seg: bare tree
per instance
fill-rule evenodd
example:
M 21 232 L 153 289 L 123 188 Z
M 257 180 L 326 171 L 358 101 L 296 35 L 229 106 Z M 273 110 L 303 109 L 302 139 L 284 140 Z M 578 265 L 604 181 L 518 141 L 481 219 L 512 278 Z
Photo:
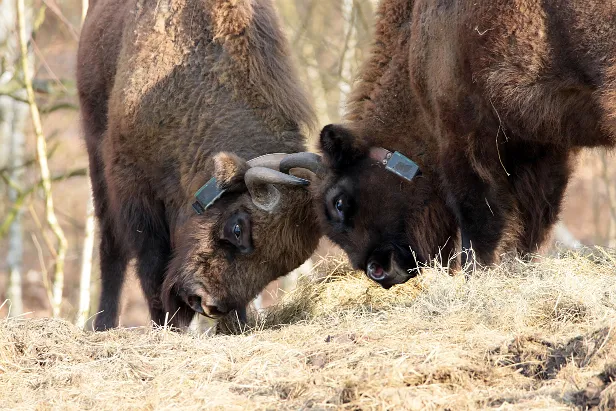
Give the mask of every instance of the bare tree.
M 45 212 L 47 222 L 56 238 L 58 244 L 56 252 L 54 276 L 52 293 L 53 297 L 52 308 L 54 316 L 59 316 L 62 301 L 64 284 L 64 265 L 67 248 L 67 241 L 63 231 L 56 217 L 51 188 L 51 177 L 47 159 L 47 144 L 43 132 L 39 110 L 36 103 L 28 59 L 27 35 L 25 9 L 24 0 L 17 0 L 17 16 L 19 45 L 21 53 L 21 68 L 29 107 L 36 140 L 36 146 L 37 158 L 40 170 L 45 201 Z
M 610 175 L 609 158 L 609 154 L 604 150 L 599 153 L 601 164 L 601 178 L 605 186 L 607 203 L 609 214 L 609 220 L 606 225 L 608 226 L 607 241 L 607 246 L 612 247 L 616 246 L 616 189 L 614 189 L 614 182 Z
M 0 167 L 6 170 L 2 180 L 7 181 L 9 203 L 13 204 L 18 201 L 23 184 L 24 168 L 25 136 L 23 132 L 28 114 L 28 105 L 23 103 L 24 95 L 24 90 L 19 88 L 16 80 L 18 72 L 16 64 L 19 54 L 15 33 L 15 25 L 16 11 L 14 1 L 0 2 L 0 90 L 4 91 L 0 94 L 0 151 L 4 152 L 6 157 L 0 159 Z M 22 270 L 24 250 L 23 243 L 22 210 L 18 209 L 8 228 L 7 264 L 9 272 L 9 281 L 7 289 L 7 297 L 11 302 L 9 314 L 17 316 L 23 314 L 22 281 Z M 32 63 L 28 55 L 28 64 Z
M 82 255 L 82 261 L 80 279 L 79 307 L 76 324 L 80 327 L 84 327 L 89 314 L 91 295 L 91 276 L 93 264 L 93 255 L 95 231 L 95 222 L 91 183 L 88 179 L 89 194 L 87 206 L 86 219 Z M 88 0 L 82 0 L 82 24 L 86 17 L 88 6 Z
M 339 88 L 340 92 L 339 103 L 339 112 L 341 116 L 344 114 L 347 98 L 351 90 L 353 75 L 353 63 L 355 60 L 355 53 L 357 45 L 356 30 L 355 25 L 354 0 L 342 0 L 342 14 L 345 37 L 345 42 L 342 54 L 341 63 Z

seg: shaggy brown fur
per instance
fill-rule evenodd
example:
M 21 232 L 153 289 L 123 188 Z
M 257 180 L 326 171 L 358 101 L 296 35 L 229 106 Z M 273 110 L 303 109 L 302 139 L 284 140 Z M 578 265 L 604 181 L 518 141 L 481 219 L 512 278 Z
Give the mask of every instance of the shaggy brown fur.
M 270 0 L 99 0 L 90 9 L 82 34 L 78 59 L 78 84 L 97 216 L 100 222 L 102 291 L 96 329 L 105 329 L 118 325 L 118 299 L 129 258 L 137 257 L 136 267 L 154 321 L 161 324 L 169 311 L 173 325 L 187 325 L 194 313 L 187 301 L 195 294 L 203 298 L 202 304 L 220 313 L 245 305 L 269 282 L 301 265 L 316 248 L 319 235 L 307 190 L 279 186 L 283 201 L 276 213 L 267 213 L 255 207 L 242 179 L 248 167 L 244 161 L 271 152 L 296 152 L 305 149 L 303 132 L 314 124 L 314 116 L 289 60 L 289 50 Z M 231 189 L 202 216 L 191 209 L 194 193 L 215 174 L 220 185 Z M 246 219 L 252 228 L 249 239 L 251 247 L 241 252 L 224 238 L 225 223 L 238 216 Z
M 387 270 L 415 268 L 414 257 L 423 262 L 441 252 L 449 253 L 458 239 L 458 224 L 483 264 L 494 262 L 502 252 L 514 249 L 522 253 L 537 251 L 557 217 L 576 154 L 581 147 L 612 147 L 616 141 L 616 3 L 600 0 L 487 0 L 467 1 L 445 0 L 383 0 L 380 5 L 372 55 L 363 68 L 350 99 L 346 127 L 328 126 L 322 132 L 321 143 L 330 171 L 318 192 L 319 212 L 327 234 L 347 251 L 356 266 L 364 269 L 372 258 Z M 387 172 L 368 158 L 368 147 L 381 147 L 399 151 L 418 163 L 424 174 L 409 184 Z M 400 270 L 381 281 L 386 285 L 406 280 L 409 276 Z M 342 198 L 342 211 L 335 210 L 335 202 Z

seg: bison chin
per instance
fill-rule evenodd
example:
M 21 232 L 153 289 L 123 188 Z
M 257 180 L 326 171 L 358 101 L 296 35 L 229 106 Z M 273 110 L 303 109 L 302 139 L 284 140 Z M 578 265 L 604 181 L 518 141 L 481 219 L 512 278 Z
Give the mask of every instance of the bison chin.
M 174 326 L 181 328 L 187 327 L 197 313 L 213 319 L 219 319 L 242 304 L 233 304 L 217 299 L 209 293 L 204 286 L 195 280 L 196 275 L 190 271 L 182 270 L 175 270 L 172 263 L 163 284 L 162 293 L 161 297 L 163 304 L 164 310 L 169 313 L 170 323 Z
M 163 294 L 163 305 L 164 309 L 169 315 L 168 323 L 172 326 L 181 329 L 187 329 L 195 315 L 195 311 L 180 298 L 172 293 Z

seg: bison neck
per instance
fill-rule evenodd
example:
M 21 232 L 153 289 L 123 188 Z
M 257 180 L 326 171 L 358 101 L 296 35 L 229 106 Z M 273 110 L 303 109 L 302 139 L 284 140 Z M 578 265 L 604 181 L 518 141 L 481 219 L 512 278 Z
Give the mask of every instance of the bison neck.
M 356 84 L 350 96 L 345 120 L 369 146 L 380 146 L 392 151 L 399 151 L 419 164 L 423 171 L 431 171 L 437 159 L 432 156 L 436 151 L 430 129 L 425 126 L 423 114 L 412 89 L 410 81 L 408 52 L 410 37 L 410 22 L 413 3 L 405 0 L 382 1 L 375 31 L 376 38 L 372 48 L 372 56 L 364 63 Z

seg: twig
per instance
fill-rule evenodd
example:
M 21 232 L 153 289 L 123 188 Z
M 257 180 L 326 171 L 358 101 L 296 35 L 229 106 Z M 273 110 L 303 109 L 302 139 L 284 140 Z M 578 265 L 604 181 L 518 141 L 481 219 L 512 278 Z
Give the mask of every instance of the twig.
M 314 13 L 315 9 L 316 1 L 312 0 L 309 4 L 306 12 L 304 17 L 301 22 L 298 26 L 299 27 L 296 32 L 291 42 L 294 46 L 294 48 L 299 47 L 300 40 L 307 30 L 308 24 L 313 18 Z M 297 10 L 297 4 L 295 1 L 295 11 L 298 12 L 297 15 L 300 15 L 299 10 Z
M 57 220 L 54 210 L 53 199 L 51 189 L 51 181 L 49 167 L 47 161 L 47 152 L 46 141 L 43 133 L 40 116 L 36 102 L 29 70 L 27 43 L 25 25 L 25 9 L 24 0 L 17 0 L 17 16 L 22 69 L 32 118 L 33 127 L 35 132 L 37 144 L 37 153 L 45 197 L 45 201 L 46 217 L 49 225 L 57 239 L 58 243 L 58 254 L 55 262 L 52 309 L 55 318 L 59 315 L 62 300 L 64 277 L 64 265 L 67 247 L 67 241 L 63 231 Z
M 64 15 L 54 0 L 43 0 L 43 3 L 63 22 L 68 29 L 69 32 L 75 41 L 79 41 L 79 33 L 66 17 Z
M 59 103 L 41 108 L 41 110 L 40 110 L 42 114 L 49 114 L 59 110 L 71 110 L 78 111 L 79 107 L 75 104 L 66 102 L 61 102 L 63 103 Z
M 54 259 L 58 258 L 57 257 L 57 253 L 53 244 L 47 233 L 44 228 L 31 202 L 28 207 L 29 212 L 37 228 L 41 234 L 45 242 L 46 247 L 51 254 Z
M 16 95 L 10 93 L 6 93 L 0 92 L 0 95 L 9 97 L 10 98 L 18 102 L 25 103 L 23 104 L 28 104 L 28 100 L 26 99 L 24 99 Z
M 49 281 L 49 276 L 47 268 L 45 264 L 43 253 L 39 242 L 35 234 L 33 232 L 31 235 L 34 244 L 37 251 L 37 254 L 41 268 L 41 272 L 42 278 L 43 283 L 50 306 L 52 305 L 53 298 Z
M 16 214 L 23 205 L 27 197 L 33 193 L 37 189 L 43 186 L 43 180 L 41 179 L 35 184 L 24 190 L 18 190 L 18 196 L 11 209 L 6 217 L 0 226 L 0 239 L 6 235 L 8 228 L 14 219 Z M 69 178 L 86 175 L 86 168 L 81 168 L 79 169 L 72 170 L 67 173 L 54 176 L 51 178 L 51 182 L 55 182 L 65 180 Z M 9 186 L 14 187 L 14 183 L 6 176 L 6 172 L 2 171 L 0 174 L 0 178 Z
M 38 47 L 35 41 L 33 39 L 32 42 L 33 48 L 36 54 L 37 55 L 44 66 L 48 73 L 56 83 L 62 87 L 66 93 L 69 93 L 69 91 L 59 78 L 56 75 L 51 68 L 47 62 L 45 57 Z
M 29 167 L 37 161 L 36 157 L 27 160 L 23 163 L 15 166 L 8 166 L 0 169 L 0 178 L 4 179 L 1 174 L 8 173 L 9 173 L 17 169 Z M 58 147 L 58 144 L 55 144 L 48 152 L 47 154 L 48 158 L 51 158 Z

